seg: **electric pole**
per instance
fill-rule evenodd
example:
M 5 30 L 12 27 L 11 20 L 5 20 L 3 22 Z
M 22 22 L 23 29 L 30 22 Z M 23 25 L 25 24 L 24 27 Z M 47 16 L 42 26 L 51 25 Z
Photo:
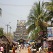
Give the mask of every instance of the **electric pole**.
M 6 27 L 7 25 L 7 35 L 8 33 L 8 27 L 9 25 L 7 23 Z
M 10 25 L 9 29 L 10 27 L 10 32 L 11 34 L 11 29 L 12 29 Z

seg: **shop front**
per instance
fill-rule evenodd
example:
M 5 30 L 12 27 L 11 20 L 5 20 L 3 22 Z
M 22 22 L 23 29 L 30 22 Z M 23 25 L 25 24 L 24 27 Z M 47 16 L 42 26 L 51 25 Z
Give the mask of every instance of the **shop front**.
M 48 53 L 53 53 L 53 27 L 47 27 L 47 32 L 48 38 L 47 36 L 48 48 Z

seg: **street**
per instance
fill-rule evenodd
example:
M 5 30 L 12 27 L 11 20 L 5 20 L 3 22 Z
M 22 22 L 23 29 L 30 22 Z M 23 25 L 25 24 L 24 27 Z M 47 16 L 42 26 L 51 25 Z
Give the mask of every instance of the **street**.
M 22 48 L 20 52 L 19 51 L 17 48 L 16 53 L 27 53 L 28 53 L 28 49 L 26 48 L 23 49 Z M 43 50 L 39 53 L 45 53 Z M 35 52 L 38 53 L 40 52 Z
M 28 49 L 26 48 L 23 49 L 22 48 L 20 52 L 17 48 L 16 53 L 28 53 Z

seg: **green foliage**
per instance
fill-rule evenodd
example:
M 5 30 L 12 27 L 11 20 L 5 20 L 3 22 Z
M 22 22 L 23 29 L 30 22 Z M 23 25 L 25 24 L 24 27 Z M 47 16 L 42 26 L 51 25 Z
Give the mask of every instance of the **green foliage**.
M 37 39 L 39 35 L 38 35 L 40 31 L 45 31 L 46 29 L 49 25 L 48 26 L 47 21 L 51 20 L 52 16 L 51 18 L 51 12 L 50 10 L 50 15 L 47 10 L 45 12 L 44 7 L 44 5 L 43 7 L 44 3 L 40 3 L 40 0 L 39 3 L 34 3 L 34 5 L 31 10 L 30 14 L 29 14 L 27 23 L 28 25 L 27 24 L 28 28 L 28 33 L 31 33 L 31 39 Z
M 53 16 L 53 0 L 49 1 L 51 2 L 45 2 L 45 4 L 44 4 L 46 9 L 48 12 L 48 17 L 52 18 Z
M 0 28 L 0 36 L 3 36 L 3 28 Z
M 28 28 L 28 32 L 31 33 L 29 32 L 33 30 L 41 24 L 38 23 L 41 23 L 39 22 L 43 20 L 42 16 L 43 14 L 43 10 L 40 4 L 40 1 L 39 3 L 35 3 L 28 17 L 28 22 L 27 22 L 29 27 Z
M 31 36 L 30 36 L 32 40 L 36 40 L 38 38 L 39 34 L 38 34 L 40 31 L 41 30 L 39 26 L 34 29 L 36 30 L 31 31 Z
M 33 30 L 35 29 L 35 24 L 33 24 L 29 26 L 27 30 L 28 30 L 28 33 Z

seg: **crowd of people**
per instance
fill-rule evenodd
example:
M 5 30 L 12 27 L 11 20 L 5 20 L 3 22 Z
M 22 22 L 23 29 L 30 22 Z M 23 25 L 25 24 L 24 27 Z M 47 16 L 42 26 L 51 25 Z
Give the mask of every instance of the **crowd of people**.
M 23 49 L 24 49 L 24 45 L 22 44 L 18 44 L 16 49 L 16 45 L 13 45 L 12 50 L 13 52 L 11 53 L 15 53 L 15 50 L 18 49 L 20 53 L 22 48 Z
M 0 53 L 4 53 L 4 48 L 1 44 L 0 47 Z
M 35 43 L 31 45 L 30 44 L 16 44 L 16 45 L 13 45 L 12 49 L 13 53 L 15 53 L 16 50 L 16 47 L 17 47 L 18 51 L 21 52 L 22 49 L 28 48 L 28 53 L 36 53 L 38 51 L 40 52 L 41 49 L 43 48 L 42 48 L 40 43 Z M 16 46 L 17 45 L 17 46 Z

